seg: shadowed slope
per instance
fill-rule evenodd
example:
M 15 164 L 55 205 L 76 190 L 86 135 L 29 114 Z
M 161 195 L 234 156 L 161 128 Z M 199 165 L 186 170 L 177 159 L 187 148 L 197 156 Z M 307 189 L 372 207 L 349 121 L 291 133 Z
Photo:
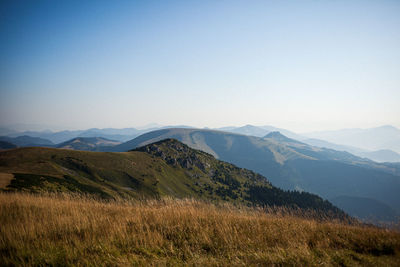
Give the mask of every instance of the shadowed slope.
M 220 159 L 257 172 L 267 177 L 276 186 L 291 190 L 296 189 L 318 194 L 325 198 L 329 199 L 343 195 L 348 196 L 375 199 L 389 206 L 400 213 L 400 177 L 395 165 L 381 164 L 357 157 L 349 153 L 328 149 L 315 147 L 287 138 L 280 134 L 278 140 L 276 134 L 262 138 L 218 131 L 194 129 L 165 129 L 165 130 L 150 132 L 114 148 L 118 150 L 127 150 L 166 138 L 174 138 L 194 148 L 204 150 Z
M 190 197 L 215 201 L 227 201 L 233 203 L 286 206 L 317 210 L 322 217 L 327 216 L 338 218 L 348 218 L 344 213 L 326 201 L 315 195 L 298 192 L 287 192 L 272 186 L 265 177 L 251 171 L 237 167 L 231 164 L 217 160 L 211 155 L 201 151 L 195 150 L 173 139 L 168 139 L 142 147 L 134 151 L 121 153 L 73 151 L 69 150 L 42 148 L 30 148 L 18 149 L 0 152 L 0 173 L 13 173 L 14 178 L 5 190 L 20 190 L 34 192 L 79 192 L 93 194 L 104 198 L 127 197 L 140 198 L 147 197 L 158 198 L 164 196 L 181 197 Z
M 70 149 L 78 150 L 91 151 L 100 151 L 105 149 L 108 147 L 114 146 L 120 144 L 121 142 L 100 137 L 78 137 L 57 145 L 57 148 Z

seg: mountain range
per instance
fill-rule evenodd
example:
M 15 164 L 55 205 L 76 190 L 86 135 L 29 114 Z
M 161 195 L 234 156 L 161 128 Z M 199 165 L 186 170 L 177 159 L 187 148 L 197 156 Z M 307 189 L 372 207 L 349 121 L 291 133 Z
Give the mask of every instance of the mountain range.
M 2 127 L 0 133 L 4 134 L 0 139 L 3 137 L 7 137 L 16 138 L 22 136 L 36 137 L 44 139 L 48 141 L 53 144 L 59 144 L 70 140 L 79 137 L 99 137 L 112 140 L 123 142 L 130 140 L 144 133 L 155 130 L 167 128 L 172 128 L 176 127 L 183 128 L 192 128 L 192 127 L 183 125 L 175 126 L 160 126 L 156 124 L 149 124 L 148 127 L 144 127 L 139 129 L 135 128 L 124 128 L 120 129 L 114 128 L 105 128 L 101 129 L 97 128 L 93 128 L 85 130 L 67 130 L 54 132 L 49 130 L 41 131 L 25 131 L 21 132 L 17 131 L 13 131 Z
M 0 136 L 0 141 L 2 141 L 10 143 L 20 147 L 31 146 L 52 146 L 55 144 L 49 140 L 39 137 L 34 137 L 26 135 L 22 135 L 24 136 L 13 137 L 5 136 Z
M 324 148 L 328 148 L 340 151 L 345 151 L 360 157 L 364 157 L 379 162 L 400 162 L 400 130 L 392 126 L 384 126 L 366 129 L 346 129 L 334 131 L 318 132 L 298 134 L 287 130 L 270 126 L 258 126 L 246 125 L 241 127 L 228 127 L 218 128 L 215 130 L 220 130 L 235 133 L 259 137 L 263 137 L 270 132 L 274 131 L 278 131 L 288 137 L 301 141 L 310 145 Z
M 212 129 L 215 130 L 247 135 L 259 137 L 262 137 L 271 132 L 277 131 L 290 138 L 298 140 L 310 145 L 342 151 L 348 152 L 360 157 L 364 157 L 379 162 L 400 162 L 400 154 L 397 150 L 400 138 L 400 130 L 392 126 L 385 126 L 367 129 L 347 129 L 335 131 L 298 134 L 288 130 L 267 125 L 261 126 L 246 125 L 238 127 L 232 126 Z M 94 128 L 86 130 L 68 131 L 53 132 L 49 131 L 44 131 L 40 132 L 34 131 L 17 132 L 2 127 L 0 132 L 7 135 L 0 138 L 0 140 L 9 142 L 19 146 L 27 146 L 27 144 L 21 145 L 16 141 L 2 139 L 6 138 L 14 138 L 22 136 L 36 137 L 46 139 L 46 142 L 31 142 L 30 144 L 34 146 L 38 145 L 51 147 L 54 144 L 59 144 L 73 139 L 79 137 L 98 137 L 123 142 L 128 141 L 140 135 L 151 131 L 169 128 L 194 128 L 189 126 L 162 126 L 155 124 L 149 124 L 148 126 L 140 128 L 125 128 L 121 129 L 109 128 L 100 129 Z
M 78 137 L 70 140 L 57 145 L 56 147 L 58 148 L 67 149 L 79 150 L 90 151 L 99 151 L 106 150 L 108 146 L 109 147 L 115 146 L 121 144 L 121 142 L 108 139 L 100 137 Z
M 163 129 L 147 132 L 126 142 L 116 141 L 101 137 L 78 137 L 56 145 L 49 140 L 29 137 L 6 137 L 0 140 L 7 140 L 12 144 L 14 139 L 24 139 L 26 143 L 20 142 L 18 146 L 25 146 L 35 140 L 41 143 L 35 145 L 79 150 L 125 152 L 135 148 L 169 138 L 177 139 L 193 148 L 207 152 L 217 158 L 244 168 L 260 173 L 266 177 L 275 185 L 283 189 L 311 192 L 330 200 L 338 206 L 351 214 L 368 218 L 376 216 L 375 220 L 395 220 L 400 212 L 400 199 L 397 195 L 399 189 L 400 163 L 377 163 L 364 157 L 366 150 L 344 145 L 339 145 L 318 139 L 312 139 L 289 132 L 290 136 L 286 136 L 279 131 L 270 131 L 278 129 L 271 126 L 258 127 L 247 125 L 242 127 L 226 127 L 218 130 L 185 128 L 176 128 L 164 127 Z M 102 134 L 133 134 L 132 129 L 108 129 Z M 397 156 L 389 151 L 382 151 L 373 157 L 384 159 L 380 153 L 387 154 L 392 158 Z M 359 209 L 366 210 L 361 213 L 354 213 L 354 203 L 359 203 Z M 98 134 L 103 130 L 88 130 L 85 135 Z M 378 207 L 386 207 L 384 214 L 378 211 Z M 259 135 L 267 133 L 259 138 L 254 134 Z M 367 204 L 374 202 L 374 205 Z
M 387 150 L 391 150 L 397 153 L 400 153 L 400 130 L 395 127 L 388 125 L 379 127 L 366 129 L 347 129 L 332 131 L 324 131 L 302 134 L 310 138 L 315 138 L 324 140 L 330 142 L 343 145 L 350 146 L 372 151 L 385 149 Z
M 86 130 L 78 130 L 70 131 L 68 130 L 56 132 L 48 131 L 34 131 L 14 132 L 7 135 L 9 137 L 17 137 L 22 135 L 34 137 L 37 137 L 51 141 L 52 143 L 57 144 L 79 137 L 100 137 L 112 140 L 122 141 L 126 141 L 131 139 L 147 131 L 148 130 L 138 130 L 134 128 L 127 128 L 119 129 L 109 128 L 101 129 L 93 128 Z
M 268 178 L 274 185 L 287 190 L 295 190 L 311 192 L 319 195 L 327 199 L 335 199 L 339 197 L 345 200 L 368 198 L 377 205 L 364 204 L 366 217 L 370 218 L 375 214 L 379 214 L 374 207 L 385 206 L 389 210 L 393 210 L 397 217 L 400 212 L 400 177 L 396 165 L 380 164 L 367 159 L 358 157 L 346 152 L 311 146 L 305 143 L 287 137 L 277 132 L 270 133 L 262 138 L 213 130 L 172 128 L 154 131 L 142 135 L 134 139 L 111 148 L 112 151 L 126 151 L 168 138 L 177 139 L 193 148 L 204 151 L 220 159 L 257 172 Z M 351 202 L 341 201 L 340 206 L 346 211 L 351 212 Z M 384 216 L 379 216 L 376 220 L 386 220 L 388 216 L 395 220 L 391 213 Z
M 346 220 L 350 219 L 344 212 L 316 195 L 304 192 L 293 192 L 285 191 L 274 186 L 263 176 L 254 172 L 216 159 L 211 155 L 202 151 L 196 150 L 174 139 L 167 139 L 143 146 L 132 151 L 116 153 L 79 151 L 73 150 L 34 147 L 13 149 L 0 152 L 0 173 L 3 177 L 8 177 L 8 183 L 3 190 L 8 191 L 49 192 L 73 192 L 90 194 L 104 198 L 132 198 L 139 199 L 148 197 L 155 198 L 166 196 L 181 198 L 187 197 L 212 201 L 225 201 L 245 205 L 262 205 L 290 207 L 316 211 L 319 216 Z

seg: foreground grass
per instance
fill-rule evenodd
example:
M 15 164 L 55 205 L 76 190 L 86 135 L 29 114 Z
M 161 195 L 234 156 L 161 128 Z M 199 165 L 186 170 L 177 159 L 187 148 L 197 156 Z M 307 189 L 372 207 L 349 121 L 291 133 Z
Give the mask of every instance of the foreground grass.
M 10 194 L 0 193 L 0 263 L 7 265 L 177 265 L 187 264 L 202 265 L 263 265 L 270 264 L 321 265 L 400 266 L 400 233 L 371 227 L 353 226 L 330 222 L 323 222 L 286 215 L 266 214 L 265 211 L 227 206 L 219 206 L 191 200 L 178 200 L 146 201 L 133 203 L 123 202 L 103 202 L 85 198 L 38 196 L 22 194 Z

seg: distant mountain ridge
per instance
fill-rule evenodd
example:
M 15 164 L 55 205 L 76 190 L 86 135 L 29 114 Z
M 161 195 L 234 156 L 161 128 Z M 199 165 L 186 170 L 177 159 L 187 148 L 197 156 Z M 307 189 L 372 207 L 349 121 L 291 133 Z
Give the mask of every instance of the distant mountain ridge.
M 257 172 L 269 178 L 272 183 L 284 189 L 295 189 L 315 193 L 329 199 L 344 195 L 355 197 L 363 197 L 377 200 L 393 208 L 396 212 L 400 212 L 400 179 L 395 169 L 383 164 L 379 164 L 353 155 L 349 153 L 337 151 L 330 149 L 314 147 L 285 137 L 285 142 L 274 140 L 270 138 L 261 138 L 212 130 L 196 129 L 176 129 L 172 128 L 155 131 L 144 134 L 132 140 L 112 148 L 115 151 L 126 151 L 132 149 L 168 138 L 174 138 L 196 149 L 202 150 L 215 156 L 220 159 Z
M 246 126 L 236 127 L 232 126 L 228 127 L 217 128 L 217 130 L 259 137 L 262 137 L 272 132 L 279 132 L 288 137 L 308 144 L 314 146 L 348 152 L 360 157 L 364 157 L 379 162 L 400 162 L 400 154 L 393 151 L 399 144 L 400 140 L 398 137 L 388 145 L 384 145 L 381 147 L 378 145 L 373 148 L 369 147 L 358 147 L 352 141 L 345 145 L 345 144 L 340 143 L 340 139 L 335 142 L 330 142 L 325 139 L 325 136 L 318 136 L 318 133 L 304 134 L 299 134 L 283 129 L 270 126 L 262 126 L 244 125 Z M 375 129 L 383 129 L 396 130 L 396 128 L 392 126 L 382 126 Z M 364 138 L 361 129 L 353 129 L 360 134 L 361 141 Z M 387 140 L 387 136 L 383 136 L 380 140 Z M 347 132 L 353 132 L 352 128 L 344 131 Z M 367 132 L 371 131 L 376 128 L 370 128 L 372 129 L 366 129 Z
M 55 144 L 49 140 L 43 138 L 27 136 L 28 135 L 24 135 L 24 136 L 13 137 L 3 136 L 0 137 L 0 140 L 3 141 L 11 143 L 17 146 L 52 146 Z
M 273 131 L 264 136 L 263 138 L 269 139 L 284 143 L 294 143 L 303 144 L 303 145 L 305 144 L 297 140 L 289 138 L 282 134 L 278 131 Z
M 28 131 L 20 133 L 19 132 L 8 135 L 11 137 L 16 137 L 22 135 L 27 135 L 33 137 L 38 137 L 50 140 L 54 143 L 58 144 L 72 139 L 78 137 L 100 137 L 113 140 L 122 141 L 126 141 L 131 139 L 139 135 L 145 131 L 141 130 L 138 130 L 134 128 L 130 128 L 118 129 L 109 128 L 101 129 L 93 128 L 86 130 L 80 130 L 70 131 L 68 130 L 56 132 L 46 131 L 39 132 L 37 131 Z
M 0 141 L 0 149 L 10 149 L 18 147 L 16 145 L 9 142 L 4 141 Z
M 78 150 L 91 151 L 100 151 L 106 149 L 107 147 L 111 147 L 122 143 L 117 141 L 99 137 L 78 137 L 57 145 L 57 148 L 70 149 Z
M 141 198 L 145 197 L 156 198 L 167 196 L 182 198 L 190 197 L 212 201 L 226 201 L 234 203 L 249 205 L 264 205 L 293 207 L 315 210 L 320 217 L 328 216 L 334 218 L 348 220 L 350 219 L 345 213 L 328 202 L 313 194 L 302 192 L 292 192 L 284 191 L 275 187 L 264 177 L 247 169 L 239 168 L 231 164 L 217 160 L 212 155 L 194 149 L 174 139 L 167 139 L 141 147 L 133 151 L 122 153 L 86 152 L 72 150 L 45 148 L 22 148 L 0 152 L 0 173 L 12 174 L 14 178 L 4 190 L 8 191 L 49 192 L 79 192 L 100 196 L 104 198 L 127 197 Z
M 363 149 L 376 151 L 377 150 L 388 149 L 400 153 L 400 130 L 390 125 L 386 125 L 384 126 L 366 129 L 345 129 L 333 131 L 329 131 L 315 132 L 303 134 L 309 138 L 315 138 L 325 140 L 334 143 L 342 145 L 357 147 Z
M 330 201 L 339 208 L 346 209 L 348 213 L 358 218 L 363 218 L 368 221 L 377 222 L 383 222 L 388 221 L 397 222 L 400 218 L 399 214 L 395 210 L 389 206 L 374 199 L 360 197 L 341 196 L 331 199 Z
M 21 132 L 11 131 L 4 128 L 2 132 L 7 133 L 7 137 L 15 137 L 24 136 L 37 137 L 49 140 L 55 144 L 58 144 L 79 137 L 99 137 L 117 141 L 124 142 L 136 137 L 144 133 L 159 129 L 180 127 L 178 128 L 192 128 L 192 127 L 183 125 L 175 126 L 160 126 L 156 124 L 150 124 L 148 128 L 144 127 L 139 129 L 133 128 L 105 128 L 101 129 L 97 128 L 93 128 L 84 130 L 71 130 L 57 131 L 55 132 L 47 130 L 45 131 L 27 131 Z
M 263 126 L 245 125 L 246 126 L 234 127 L 235 126 L 227 127 L 215 128 L 214 130 L 224 131 L 234 133 L 247 135 L 259 137 L 262 137 L 266 135 L 271 132 L 279 132 L 290 138 L 296 139 L 301 141 L 304 137 L 291 131 L 284 129 L 268 125 Z
M 215 130 L 240 134 L 259 137 L 263 137 L 269 133 L 277 131 L 288 137 L 308 144 L 314 146 L 348 152 L 360 157 L 364 157 L 379 162 L 399 162 L 400 153 L 394 151 L 399 144 L 400 138 L 390 141 L 393 136 L 382 135 L 379 139 L 384 143 L 388 140 L 392 143 L 388 145 L 378 146 L 374 149 L 357 147 L 354 143 L 347 145 L 342 144 L 338 142 L 327 141 L 326 139 L 322 138 L 311 137 L 306 134 L 298 134 L 288 130 L 267 125 L 263 126 L 246 125 L 238 127 L 234 126 L 216 128 Z M 25 135 L 47 139 L 56 144 L 62 143 L 77 137 L 99 137 L 124 142 L 128 141 L 144 133 L 156 130 L 172 128 L 194 128 L 189 126 L 163 126 L 156 124 L 149 124 L 148 126 L 140 128 L 125 128 L 121 129 L 109 128 L 100 129 L 94 128 L 86 130 L 53 132 L 49 131 L 35 132 L 36 131 L 18 132 L 3 128 L 1 132 L 8 135 L 8 137 L 15 137 Z M 347 134 L 352 132 L 361 133 L 364 131 L 370 132 L 376 129 L 386 129 L 393 132 L 400 131 L 391 125 L 363 130 L 359 129 L 348 129 L 342 130 Z M 362 133 L 360 138 L 356 138 L 362 140 Z M 49 143 L 44 146 L 51 146 Z M 317 133 L 312 133 L 309 135 L 314 135 Z

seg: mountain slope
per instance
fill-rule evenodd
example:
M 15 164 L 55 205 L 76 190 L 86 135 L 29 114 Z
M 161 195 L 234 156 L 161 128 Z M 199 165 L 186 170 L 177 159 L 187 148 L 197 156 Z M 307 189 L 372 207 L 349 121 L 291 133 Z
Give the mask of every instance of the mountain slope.
M 126 151 L 130 149 L 167 138 L 174 138 L 194 148 L 208 152 L 220 159 L 257 172 L 267 177 L 275 185 L 285 189 L 296 189 L 318 194 L 325 198 L 329 199 L 340 196 L 364 197 L 377 200 L 400 212 L 400 177 L 396 175 L 397 169 L 384 164 L 380 164 L 357 157 L 349 153 L 314 147 L 295 141 L 282 142 L 269 138 L 260 138 L 210 130 L 190 129 L 167 129 L 148 133 L 115 147 L 117 151 Z
M 310 138 L 315 138 L 325 140 L 337 144 L 350 146 L 357 147 L 368 150 L 377 150 L 388 149 L 400 153 L 400 130 L 395 127 L 388 125 L 379 127 L 366 129 L 345 129 L 334 131 L 328 131 L 308 133 L 304 135 Z
M 304 137 L 300 135 L 285 129 L 278 128 L 273 126 L 265 125 L 267 126 L 262 126 L 244 125 L 246 126 L 236 127 L 224 127 L 213 129 L 216 130 L 228 132 L 247 135 L 259 137 L 262 137 L 271 132 L 278 132 L 276 131 L 283 133 L 284 135 L 294 139 L 300 140 L 304 139 Z
M 303 142 L 313 146 L 332 149 L 340 151 L 345 151 L 353 154 L 360 157 L 364 157 L 377 162 L 400 162 L 400 154 L 388 149 L 379 150 L 375 151 L 370 151 L 350 146 L 340 145 L 335 144 L 330 142 L 318 139 L 304 139 Z
M 377 162 L 400 162 L 400 154 L 388 149 L 384 149 L 375 151 L 362 152 L 358 153 L 359 156 L 368 158 Z
M 33 192 L 51 191 L 82 192 L 96 195 L 107 198 L 116 197 L 132 197 L 136 198 L 170 196 L 182 198 L 187 197 L 217 201 L 228 201 L 232 203 L 286 206 L 291 206 L 317 210 L 321 216 L 328 215 L 337 218 L 348 218 L 345 214 L 328 202 L 315 195 L 307 193 L 283 191 L 271 185 L 265 177 L 253 172 L 216 159 L 207 153 L 193 149 L 175 140 L 169 139 L 142 147 L 130 152 L 118 153 L 89 152 L 44 148 L 29 148 L 17 149 L 0 152 L 0 172 L 12 174 L 14 178 L 5 190 L 21 190 Z
M 106 148 L 107 147 L 114 146 L 119 144 L 122 142 L 115 141 L 100 137 L 78 137 L 57 145 L 57 148 L 70 149 L 78 150 L 91 151 L 100 151 Z
M 0 141 L 0 149 L 9 149 L 18 147 L 16 145 L 9 142 L 4 141 Z
M 143 129 L 139 130 L 134 128 L 122 128 L 124 129 L 107 128 L 101 129 L 95 128 L 84 130 L 75 130 L 71 131 L 67 130 L 55 132 L 49 131 L 36 131 L 14 132 L 7 135 L 10 137 L 15 137 L 19 136 L 24 135 L 46 139 L 50 140 L 55 143 L 61 143 L 77 137 L 100 137 L 124 142 L 138 136 L 139 135 L 152 129 Z
M 232 129 L 227 128 L 226 130 L 229 132 L 247 135 L 260 137 L 265 135 L 270 131 L 256 126 L 250 125 L 244 125 L 246 126 L 236 127 Z
M 278 131 L 273 131 L 264 136 L 263 138 L 270 139 L 277 141 L 281 143 L 292 143 L 305 144 L 301 142 L 294 139 L 289 138 L 282 134 Z
M 20 147 L 31 146 L 52 146 L 55 144 L 49 140 L 43 138 L 35 137 L 24 135 L 25 136 L 12 137 L 4 136 L 0 137 L 0 141 L 3 141 L 8 142 Z
M 357 197 L 340 196 L 332 199 L 330 201 L 340 208 L 344 209 L 347 213 L 352 214 L 356 217 L 360 218 L 364 218 L 370 222 L 377 223 L 391 221 L 397 222 L 400 218 L 397 212 L 385 204 L 380 202 L 373 199 Z M 370 207 L 367 210 L 366 207 Z

